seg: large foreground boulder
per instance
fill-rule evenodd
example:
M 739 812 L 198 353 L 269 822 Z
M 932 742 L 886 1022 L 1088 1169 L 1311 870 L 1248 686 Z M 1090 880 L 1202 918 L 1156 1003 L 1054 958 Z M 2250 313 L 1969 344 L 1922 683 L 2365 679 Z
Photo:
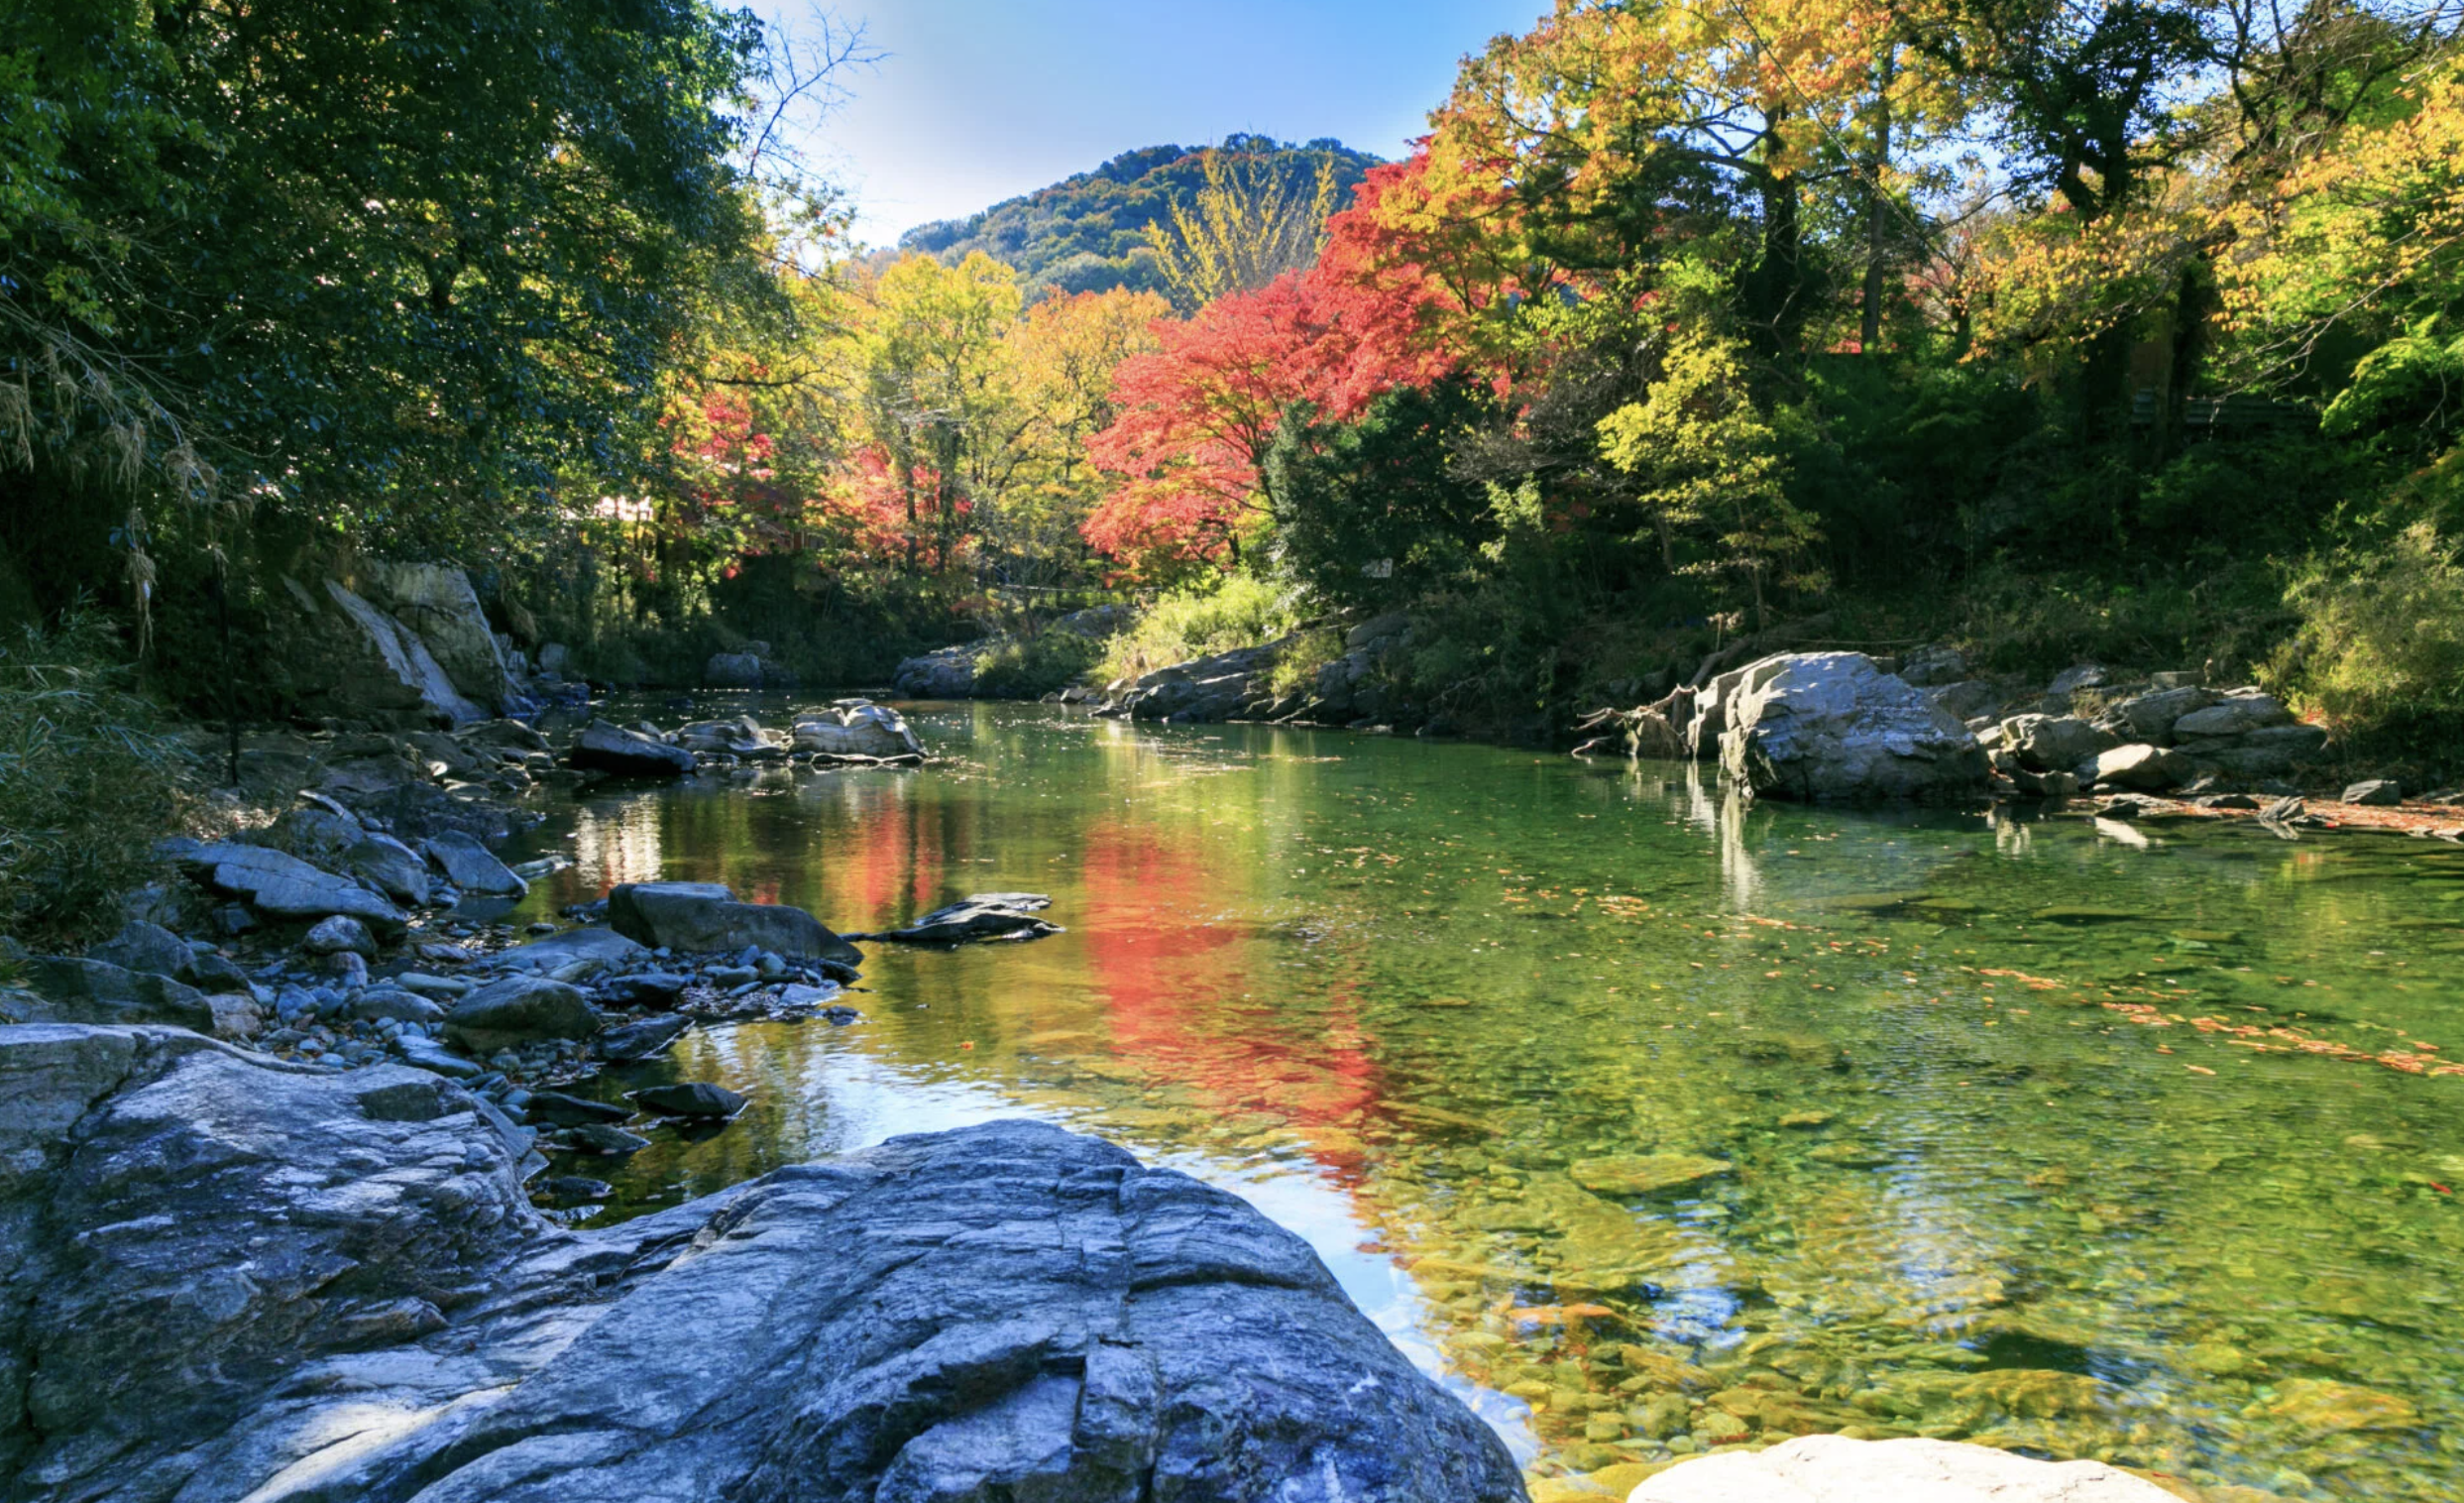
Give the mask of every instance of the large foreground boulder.
M 1505 1445 L 1467 1410 L 1420 1375 L 1350 1303 L 1310 1249 L 1235 1198 L 1092 1139 L 1017 1121 L 897 1140 L 597 1232 L 566 1232 L 531 1212 L 520 1189 L 526 1138 L 458 1086 L 411 1067 L 306 1074 L 166 1029 L 0 1029 L 0 1489 L 29 1503 L 171 1503 L 171 1499 L 508 1503 L 612 1497 L 677 1503 L 1025 1499 L 1187 1503 L 1508 1503 L 1524 1495 Z
M 609 896 L 609 924 L 618 935 L 649 947 L 698 954 L 728 952 L 753 947 L 793 960 L 835 961 L 848 965 L 860 964 L 862 954 L 804 910 L 783 905 L 740 903 L 728 886 L 713 883 L 663 882 L 620 884 Z
M 696 766 L 694 755 L 683 749 L 602 720 L 593 722 L 576 738 L 568 757 L 575 768 L 600 771 L 622 777 L 667 778 L 693 773 Z
M 1756 796 L 1795 800 L 1936 799 L 1980 792 L 1990 775 L 1987 757 L 1969 731 L 1922 690 L 1884 673 L 1861 652 L 1779 655 L 1749 666 L 1724 701 L 1726 728 L 1720 740 L 1724 772 Z
M 1629 1503 L 2176 1503 L 2174 1493 L 2097 1461 L 2047 1462 L 1984 1446 L 1922 1439 L 1869 1442 L 1824 1434 L 1797 1439 L 1758 1452 L 1733 1451 L 1688 1461 L 1643 1482 L 1629 1496 Z

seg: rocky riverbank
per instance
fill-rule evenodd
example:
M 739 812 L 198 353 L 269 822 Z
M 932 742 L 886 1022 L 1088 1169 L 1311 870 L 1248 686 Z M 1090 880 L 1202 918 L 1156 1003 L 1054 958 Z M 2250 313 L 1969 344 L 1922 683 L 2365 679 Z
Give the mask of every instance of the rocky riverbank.
M 0 1026 L 0 1469 L 14 1498 L 124 1503 L 184 1499 L 902 1498 L 1511 1500 L 1523 1490 L 1502 1444 L 1466 1410 L 1419 1375 L 1347 1301 L 1309 1249 L 1235 1199 L 1091 1139 L 1018 1122 L 911 1139 L 792 1170 L 601 1232 L 560 1230 L 525 1205 L 519 1133 L 483 1098 L 405 1064 L 331 1073 L 282 1064 L 178 1029 Z

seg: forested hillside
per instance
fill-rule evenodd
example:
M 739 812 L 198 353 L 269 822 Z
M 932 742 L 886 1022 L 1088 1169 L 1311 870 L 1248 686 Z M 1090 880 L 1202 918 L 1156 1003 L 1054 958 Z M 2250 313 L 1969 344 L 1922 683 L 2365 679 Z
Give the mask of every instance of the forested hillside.
M 1097 169 L 966 218 L 921 225 L 900 237 L 899 250 L 934 255 L 952 265 L 979 251 L 1012 267 L 1030 297 L 1120 289 L 1170 292 L 1169 283 L 1156 262 L 1150 234 L 1160 227 L 1169 229 L 1171 205 L 1191 203 L 1205 185 L 1204 151 L 1167 145 L 1123 153 Z M 1324 138 L 1299 147 L 1255 137 L 1235 136 L 1219 150 L 1255 158 L 1266 172 L 1303 191 L 1322 167 L 1331 167 L 1339 202 L 1380 160 Z

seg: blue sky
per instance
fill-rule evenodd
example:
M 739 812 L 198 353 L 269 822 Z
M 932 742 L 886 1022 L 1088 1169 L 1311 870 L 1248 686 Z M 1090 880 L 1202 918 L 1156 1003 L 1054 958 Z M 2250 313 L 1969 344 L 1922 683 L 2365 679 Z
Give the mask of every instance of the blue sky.
M 882 60 L 848 77 L 852 98 L 825 124 L 810 156 L 854 192 L 864 240 L 885 244 L 916 223 L 966 214 L 1090 168 L 1125 150 L 1169 142 L 1196 146 L 1246 131 L 1296 141 L 1329 136 L 1382 156 L 1397 157 L 1448 91 L 1458 59 L 1498 33 L 1526 31 L 1548 0 L 870 0 L 834 7 L 842 18 L 862 21 Z

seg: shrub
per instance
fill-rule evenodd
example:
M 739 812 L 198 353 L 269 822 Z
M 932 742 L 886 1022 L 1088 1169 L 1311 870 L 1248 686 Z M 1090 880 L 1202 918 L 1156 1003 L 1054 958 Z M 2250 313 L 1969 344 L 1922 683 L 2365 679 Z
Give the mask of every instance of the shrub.
M 1006 637 L 976 657 L 976 692 L 983 696 L 1033 699 L 1058 690 L 1075 681 L 1105 659 L 1105 641 L 1066 630 L 1050 630 L 1031 636 Z
M 44 941 L 69 943 L 98 936 L 118 927 L 118 897 L 159 873 L 155 845 L 177 826 L 183 800 L 185 755 L 161 733 L 155 706 L 128 690 L 112 633 L 99 617 L 80 614 L 50 635 L 31 628 L 14 649 L 0 648 L 0 927 Z
M 2451 720 L 2464 710 L 2464 565 L 2459 565 L 2455 547 L 2425 520 L 2406 527 L 2381 543 L 2348 546 L 2310 564 L 2291 583 L 2286 600 L 2299 614 L 2300 628 L 2272 664 L 2271 681 L 2341 728 L 2368 734 L 2405 724 Z
M 1135 677 L 1170 664 L 1278 639 L 1300 626 L 1302 610 L 1297 597 L 1250 575 L 1233 574 L 1211 583 L 1191 586 L 1163 595 L 1132 629 L 1113 637 L 1103 659 L 1103 678 Z

